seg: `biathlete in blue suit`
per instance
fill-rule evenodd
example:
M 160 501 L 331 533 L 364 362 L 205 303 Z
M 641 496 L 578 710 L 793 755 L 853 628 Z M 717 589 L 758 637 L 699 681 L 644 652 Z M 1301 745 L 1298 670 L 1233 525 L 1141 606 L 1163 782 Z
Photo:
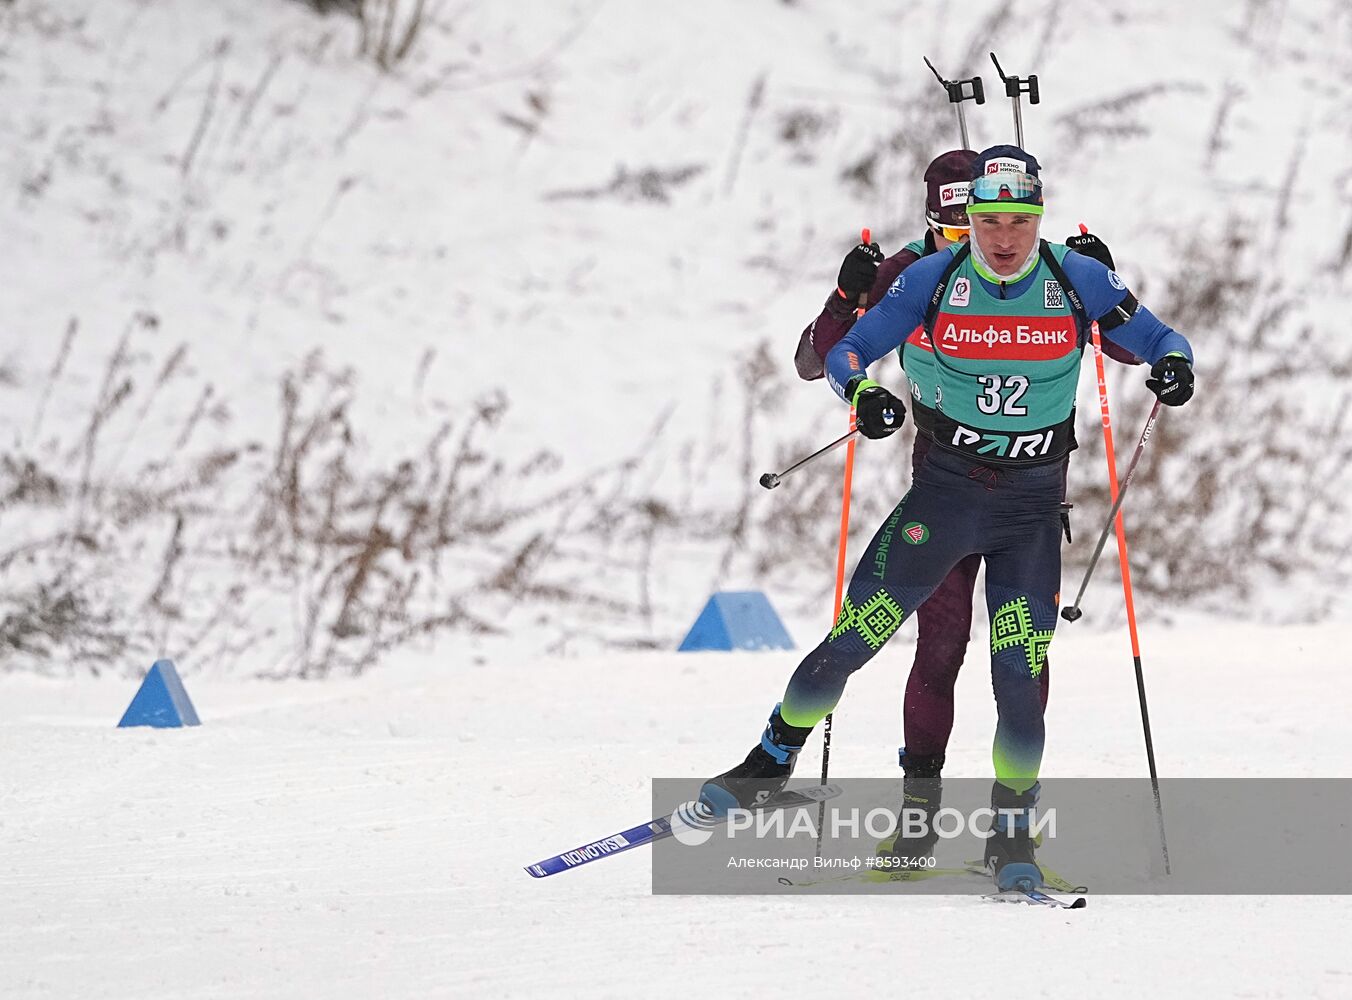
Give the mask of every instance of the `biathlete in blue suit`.
M 972 239 L 916 261 L 893 282 L 884 300 L 864 315 L 827 355 L 825 368 L 832 389 L 856 407 L 858 427 L 869 438 L 887 437 L 901 427 L 906 411 L 902 400 L 867 377 L 867 367 L 913 337 L 922 337 L 934 360 L 933 424 L 927 431 L 933 444 L 917 470 L 911 488 L 872 538 L 852 576 L 839 618 L 829 634 L 797 667 L 758 744 L 741 764 L 703 784 L 700 800 L 715 812 L 752 805 L 783 787 L 812 728 L 836 707 L 851 673 L 866 664 L 961 559 L 977 553 L 985 559 L 993 686 L 999 718 L 993 744 L 995 824 L 985 858 L 1000 888 L 1042 883 L 1028 831 L 1028 813 L 1036 805 L 1045 734 L 1039 678 L 1058 616 L 1063 464 L 1073 445 L 1074 408 L 1080 365 L 1093 319 L 1103 335 L 1152 366 L 1147 385 L 1166 405 L 1183 405 L 1193 394 L 1192 352 L 1188 341 L 1139 304 L 1118 275 L 1097 261 L 1038 238 L 1044 200 L 1035 157 L 1008 144 L 981 152 L 974 167 L 968 207 Z

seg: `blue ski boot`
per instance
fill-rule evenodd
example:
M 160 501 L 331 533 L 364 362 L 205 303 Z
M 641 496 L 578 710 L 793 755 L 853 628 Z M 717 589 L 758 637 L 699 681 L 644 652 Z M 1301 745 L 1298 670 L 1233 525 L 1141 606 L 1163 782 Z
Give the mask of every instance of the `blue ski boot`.
M 925 755 L 908 754 L 903 747 L 899 753 L 900 763 L 904 770 L 902 797 L 896 830 L 878 845 L 878 855 L 896 858 L 898 868 L 923 867 L 924 860 L 932 857 L 938 838 L 934 825 L 935 817 L 940 808 L 942 791 L 941 771 L 945 761 L 945 754 Z
M 1035 784 L 1025 793 L 1018 793 L 998 782 L 993 783 L 991 805 L 995 815 L 985 852 L 985 863 L 1000 890 L 1040 888 L 1043 884 L 1043 876 L 1034 856 L 1034 842 L 1030 835 L 1030 814 L 1035 813 L 1041 785 Z
M 731 808 L 751 809 L 763 804 L 783 789 L 792 773 L 797 756 L 812 729 L 788 726 L 779 714 L 781 706 L 777 704 L 768 721 L 759 745 L 753 748 L 741 764 L 705 782 L 699 793 L 699 801 L 717 816 L 725 816 Z

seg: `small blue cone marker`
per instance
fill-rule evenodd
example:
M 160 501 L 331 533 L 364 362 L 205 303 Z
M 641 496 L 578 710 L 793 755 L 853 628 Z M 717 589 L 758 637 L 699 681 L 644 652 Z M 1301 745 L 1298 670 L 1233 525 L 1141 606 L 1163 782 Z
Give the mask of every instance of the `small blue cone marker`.
M 118 724 L 118 728 L 144 726 L 163 728 L 201 725 L 198 716 L 172 661 L 163 658 L 153 664 L 129 706 Z
M 783 624 L 764 593 L 757 591 L 719 592 L 712 595 L 679 647 L 677 651 L 790 650 L 795 647 Z

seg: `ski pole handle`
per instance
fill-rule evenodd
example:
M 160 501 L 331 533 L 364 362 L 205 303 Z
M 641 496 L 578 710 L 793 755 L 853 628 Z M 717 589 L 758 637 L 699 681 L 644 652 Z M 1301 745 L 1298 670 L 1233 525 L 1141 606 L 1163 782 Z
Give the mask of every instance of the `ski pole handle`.
M 856 318 L 863 316 L 866 310 L 868 302 L 868 292 L 862 292 L 859 297 L 857 307 L 855 311 Z M 872 242 L 870 229 L 867 227 L 861 229 L 861 243 L 866 246 Z

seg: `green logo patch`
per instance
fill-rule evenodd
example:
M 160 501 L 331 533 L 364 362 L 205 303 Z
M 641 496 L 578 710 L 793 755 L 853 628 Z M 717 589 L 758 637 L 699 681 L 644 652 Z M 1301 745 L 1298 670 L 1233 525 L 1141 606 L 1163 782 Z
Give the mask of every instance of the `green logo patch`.
M 921 522 L 912 521 L 903 526 L 903 534 L 908 544 L 919 545 L 927 541 L 930 535 L 929 529 Z
M 991 647 L 993 655 L 1007 649 L 1021 649 L 1031 676 L 1037 679 L 1044 666 L 1048 647 L 1054 634 L 1053 630 L 1039 630 L 1034 627 L 1028 599 L 1022 596 L 1001 606 L 992 618 Z
M 829 639 L 834 640 L 851 631 L 856 632 L 872 650 L 878 650 L 900 626 L 906 617 L 904 610 L 885 590 L 881 589 L 857 607 L 846 594 L 836 624 L 829 634 Z

